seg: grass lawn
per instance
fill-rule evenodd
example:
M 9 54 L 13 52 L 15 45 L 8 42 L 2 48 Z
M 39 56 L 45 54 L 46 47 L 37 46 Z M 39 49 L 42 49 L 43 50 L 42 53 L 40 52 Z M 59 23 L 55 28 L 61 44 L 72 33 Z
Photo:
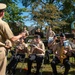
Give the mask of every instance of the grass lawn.
M 16 75 L 26 75 L 27 69 L 27 61 L 26 61 L 23 63 L 19 62 L 16 69 Z M 43 64 L 42 67 L 42 75 L 52 75 L 52 71 L 51 66 L 50 64 Z M 75 60 L 72 56 L 70 59 L 71 64 L 71 68 L 68 75 L 75 75 Z M 62 69 L 60 65 L 57 65 L 57 67 L 58 75 L 63 75 L 64 69 L 63 67 Z M 33 68 L 36 64 L 34 62 L 33 64 L 32 67 L 33 65 L 32 69 L 32 74 L 30 75 L 34 75 L 35 71 L 35 68 Z M 50 62 L 52 59 L 51 57 Z M 9 60 L 8 59 L 8 61 L 9 61 Z M 20 73 L 20 71 L 21 71 L 21 72 Z

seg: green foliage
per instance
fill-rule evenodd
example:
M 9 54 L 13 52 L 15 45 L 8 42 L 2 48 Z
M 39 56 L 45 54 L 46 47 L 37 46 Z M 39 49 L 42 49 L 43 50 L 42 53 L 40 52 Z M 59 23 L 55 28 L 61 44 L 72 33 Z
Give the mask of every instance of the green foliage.
M 1 0 L 0 2 L 2 2 L 6 4 L 7 6 L 4 18 L 5 21 L 8 22 L 8 23 L 12 30 L 15 35 L 22 31 L 22 30 L 24 23 L 24 19 L 28 16 L 22 16 L 23 12 L 27 11 L 27 9 L 25 8 L 19 8 L 18 5 L 18 0 Z
M 38 21 L 36 22 L 42 25 L 46 24 L 46 20 L 48 24 L 49 21 L 50 24 L 55 25 L 56 24 L 61 26 L 58 27 L 63 27 L 63 25 L 69 25 L 69 28 L 72 22 L 73 20 L 74 22 L 75 14 L 75 0 L 34 0 L 36 1 L 32 0 L 34 1 L 30 0 L 22 0 L 23 5 L 27 7 L 28 6 L 30 5 L 32 9 L 32 13 L 34 18 L 32 19 L 34 20 Z M 60 19 L 55 20 L 56 16 L 55 14 L 54 17 L 51 13 L 51 10 L 50 12 L 51 9 L 51 7 L 53 11 L 57 9 L 58 8 L 58 11 L 54 12 L 56 14 L 59 10 L 60 11 L 64 14 L 62 15 L 59 14 L 59 16 L 62 18 L 59 20 Z M 56 6 L 57 8 L 55 9 L 53 9 L 50 5 L 50 9 L 50 10 L 45 9 L 47 8 L 46 7 L 42 8 L 42 10 L 38 8 L 39 9 L 36 9 L 37 7 L 45 5 L 46 6 L 48 4 L 52 4 Z M 51 17 L 49 19 L 48 13 L 48 11 Z M 44 9 L 45 11 L 46 12 L 43 11 Z M 60 21 L 61 19 L 63 21 Z M 37 10 L 36 12 L 34 11 Z M 55 22 L 58 21 L 60 22 Z M 43 17 L 42 15 L 43 13 Z M 44 21 L 43 19 L 44 17 Z
M 70 11 L 72 11 L 74 7 L 71 0 L 67 0 L 62 4 L 64 5 L 63 12 L 64 13 L 68 14 L 72 12 Z
M 14 3 L 10 4 L 9 2 L 7 9 L 7 14 L 5 15 L 6 21 L 11 22 L 9 21 L 13 22 L 18 21 L 22 21 L 23 23 L 24 17 L 25 16 L 21 16 L 24 11 L 25 13 L 26 9 L 24 8 L 20 8 Z M 9 19 L 6 18 L 9 17 Z
M 44 24 L 49 25 L 53 27 L 54 29 L 55 26 L 59 27 L 65 25 L 67 25 L 66 21 L 62 19 L 61 15 L 62 16 L 63 16 L 62 12 L 60 12 L 56 6 L 52 4 L 47 4 L 43 5 L 42 3 L 42 5 L 39 3 L 37 3 L 33 5 L 32 8 L 33 20 L 35 20 L 38 24 L 38 25 L 43 26 L 46 25 Z
M 72 22 L 73 20 L 74 22 L 75 16 L 75 0 L 0 0 L 0 2 L 2 2 L 8 5 L 7 6 L 7 7 L 4 20 L 6 20 L 8 22 L 21 22 L 23 23 L 25 18 L 27 18 L 27 16 L 21 16 L 23 12 L 27 11 L 27 9 L 25 8 L 19 8 L 17 5 L 19 1 L 23 3 L 22 4 L 26 7 L 30 6 L 30 11 L 32 12 L 31 17 L 32 15 L 31 20 L 34 20 L 36 24 L 40 26 L 40 24 L 42 28 L 43 26 L 43 25 L 47 23 L 48 26 L 50 24 L 55 27 L 55 25 L 58 26 L 58 25 L 60 26 L 55 28 L 63 27 L 63 25 L 67 25 L 65 26 L 69 25 L 69 28 Z M 49 3 L 50 7 L 48 5 Z

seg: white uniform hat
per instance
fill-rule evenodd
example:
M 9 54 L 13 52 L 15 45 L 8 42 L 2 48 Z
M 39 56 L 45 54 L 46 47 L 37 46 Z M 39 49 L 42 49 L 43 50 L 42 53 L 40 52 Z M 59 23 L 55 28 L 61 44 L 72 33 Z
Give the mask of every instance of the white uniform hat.
M 2 10 L 6 8 L 6 4 L 2 3 L 0 3 L 0 10 Z

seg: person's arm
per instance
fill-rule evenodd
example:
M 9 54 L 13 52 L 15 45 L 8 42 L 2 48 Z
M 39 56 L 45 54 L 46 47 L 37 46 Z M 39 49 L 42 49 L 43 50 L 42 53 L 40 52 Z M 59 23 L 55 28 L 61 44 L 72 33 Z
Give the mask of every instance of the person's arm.
M 5 46 L 5 44 L 1 42 L 0 41 L 0 46 L 6 47 Z
M 43 43 L 41 46 L 41 48 L 40 48 L 36 46 L 35 45 L 35 49 L 39 50 L 41 53 L 45 53 L 45 47 Z
M 75 49 L 72 49 L 71 52 L 75 52 Z
M 52 42 L 48 43 L 48 47 L 52 47 L 55 41 L 53 40 Z
M 56 46 L 57 46 L 56 44 L 53 48 L 53 54 L 56 54 Z
M 75 47 L 72 47 L 72 43 L 74 45 L 71 41 L 70 44 L 72 49 L 71 52 L 75 52 Z
M 29 32 L 27 30 L 27 36 L 29 36 Z
M 29 55 L 29 53 L 28 44 L 24 43 L 22 44 L 24 44 L 24 48 L 25 52 Z
M 69 48 L 66 54 L 69 56 L 71 56 L 72 50 L 71 44 L 70 46 L 69 44 Z
M 14 42 L 23 37 L 25 38 L 25 33 L 23 31 L 22 33 L 16 36 L 14 36 L 11 38 L 9 39 L 13 42 Z
M 9 26 L 5 21 L 2 26 L 2 31 L 3 31 L 2 35 L 6 38 L 4 39 L 8 39 L 13 42 L 14 42 L 22 37 L 25 37 L 25 33 L 23 32 L 16 36 L 15 37 Z

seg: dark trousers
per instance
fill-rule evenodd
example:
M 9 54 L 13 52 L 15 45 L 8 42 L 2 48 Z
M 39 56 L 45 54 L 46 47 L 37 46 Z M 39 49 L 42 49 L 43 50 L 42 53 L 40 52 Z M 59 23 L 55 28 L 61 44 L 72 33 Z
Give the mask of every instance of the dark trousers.
M 35 59 L 31 60 L 29 56 L 28 63 L 28 70 L 27 75 L 29 75 L 31 73 L 31 69 L 33 61 L 36 61 L 37 66 L 36 67 L 36 75 L 38 75 L 43 61 L 44 56 L 43 58 L 43 56 L 39 56 L 35 55 Z
M 57 75 L 57 72 L 56 65 L 61 62 L 60 61 L 56 56 L 55 59 L 54 57 L 51 63 L 51 65 L 53 72 L 54 75 Z M 69 57 L 67 57 L 67 58 L 63 60 L 63 64 L 65 68 L 64 75 L 68 75 L 68 73 L 70 69 L 70 65 L 71 65 L 69 61 Z
M 7 66 L 7 72 L 10 74 L 11 71 L 14 75 L 16 71 L 16 67 L 18 63 L 19 62 L 20 62 L 22 58 L 25 58 L 25 54 L 16 54 L 18 55 L 13 55 L 9 62 Z
M 72 52 L 71 55 L 73 57 L 75 57 L 75 52 Z

